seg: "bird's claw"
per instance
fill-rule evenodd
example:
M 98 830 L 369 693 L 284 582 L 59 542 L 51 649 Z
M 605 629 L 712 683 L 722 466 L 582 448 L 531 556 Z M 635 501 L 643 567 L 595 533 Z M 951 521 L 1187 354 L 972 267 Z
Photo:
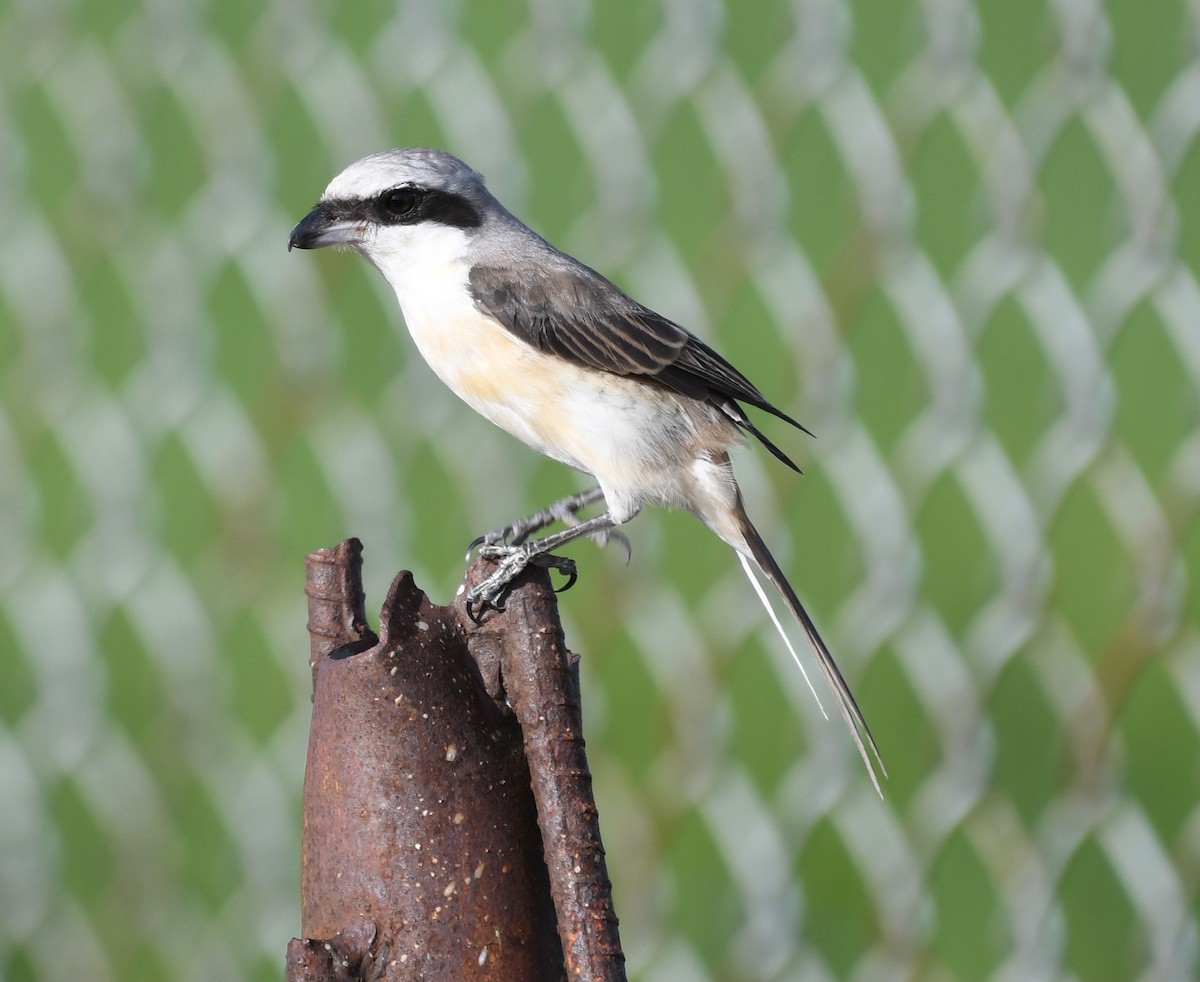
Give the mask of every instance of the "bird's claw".
M 556 569 L 567 577 L 566 582 L 561 586 L 553 589 L 556 594 L 566 592 L 575 584 L 578 578 L 576 562 L 570 558 L 549 554 L 545 554 L 536 558 L 535 562 L 543 567 Z
M 605 531 L 593 533 L 590 537 L 602 548 L 606 546 L 611 540 L 619 543 L 626 555 L 626 566 L 632 558 L 632 550 L 631 545 L 627 537 L 621 532 L 615 529 L 610 529 Z
M 498 567 L 483 580 L 468 590 L 466 596 L 466 611 L 471 620 L 478 623 L 485 612 L 490 609 L 500 612 L 504 610 L 501 600 L 514 579 L 530 565 L 557 570 L 567 577 L 567 582 L 553 592 L 560 593 L 570 589 L 578 579 L 576 562 L 570 558 L 546 553 L 538 553 L 525 546 L 514 546 L 485 542 L 479 546 L 479 556 L 495 561 Z
M 491 531 L 477 537 L 469 543 L 465 558 L 469 562 L 473 553 L 479 548 L 481 556 L 484 549 L 494 546 L 502 546 L 508 543 L 513 530 L 513 525 L 502 529 Z

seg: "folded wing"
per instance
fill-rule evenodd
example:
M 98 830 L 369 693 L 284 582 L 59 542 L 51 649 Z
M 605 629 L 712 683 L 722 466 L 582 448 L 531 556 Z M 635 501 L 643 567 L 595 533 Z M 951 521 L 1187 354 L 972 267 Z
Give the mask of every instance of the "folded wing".
M 797 466 L 759 431 L 737 403 L 746 403 L 774 415 L 804 431 L 805 427 L 767 401 L 758 389 L 718 353 L 681 326 L 637 302 L 597 272 L 564 256 L 558 265 L 546 264 L 517 270 L 503 265 L 476 265 L 468 276 L 476 306 L 534 348 L 604 372 L 642 378 L 717 407 L 741 428 L 755 436 L 777 458 L 797 472 Z

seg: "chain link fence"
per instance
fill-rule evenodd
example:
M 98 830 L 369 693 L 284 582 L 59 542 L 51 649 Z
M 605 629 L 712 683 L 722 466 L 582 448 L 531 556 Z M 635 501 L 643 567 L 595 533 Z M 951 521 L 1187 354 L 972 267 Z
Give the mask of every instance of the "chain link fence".
M 342 165 L 387 145 L 440 145 L 469 160 L 534 228 L 714 343 L 819 440 L 772 432 L 806 467 L 800 480 L 752 450 L 738 461 L 750 508 L 827 635 L 877 734 L 892 776 L 877 799 L 842 727 L 822 721 L 727 551 L 688 516 L 643 515 L 629 528 L 633 561 L 580 544 L 581 583 L 562 599 L 570 644 L 582 653 L 589 740 L 632 976 L 647 980 L 1182 980 L 1196 978 L 1200 819 L 1200 528 L 1200 288 L 1200 8 L 1183 0 L 975 0 L 600 3 L 71 2 L 3 0 L 0 18 L 0 976 L 7 980 L 279 979 L 286 942 L 298 929 L 299 800 L 309 706 L 302 554 L 354 534 L 364 539 L 372 603 L 402 565 L 439 601 L 453 595 L 468 540 L 581 485 L 456 405 L 413 353 L 383 281 L 351 256 L 286 254 L 287 232 Z

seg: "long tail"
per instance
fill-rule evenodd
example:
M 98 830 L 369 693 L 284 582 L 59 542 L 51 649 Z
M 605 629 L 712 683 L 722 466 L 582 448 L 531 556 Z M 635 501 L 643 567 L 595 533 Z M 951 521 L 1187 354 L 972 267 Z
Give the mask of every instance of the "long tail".
M 877 793 L 882 794 L 875 767 L 886 777 L 887 771 L 866 721 L 850 689 L 831 654 L 801 602 L 746 513 L 739 494 L 735 503 L 735 513 L 739 528 L 752 557 L 762 572 L 776 588 L 803 629 L 824 676 L 834 694 L 841 714 L 848 724 L 856 746 L 866 766 Z M 759 582 L 746 555 L 739 551 L 739 558 L 746 573 L 776 628 L 815 696 L 811 681 Z

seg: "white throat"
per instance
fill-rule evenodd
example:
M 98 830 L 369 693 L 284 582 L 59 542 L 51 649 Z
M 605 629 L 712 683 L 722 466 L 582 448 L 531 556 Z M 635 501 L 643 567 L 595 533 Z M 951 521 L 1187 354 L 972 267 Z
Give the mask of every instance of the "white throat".
M 393 288 L 407 316 L 409 302 L 426 293 L 432 302 L 446 302 L 454 295 L 449 291 L 453 283 L 457 291 L 464 291 L 469 266 L 466 259 L 470 244 L 467 233 L 459 228 L 437 224 L 423 224 L 415 226 L 400 225 L 380 228 L 360 249 L 363 253 L 381 272 Z
M 400 305 L 406 326 L 423 358 L 443 381 L 462 398 L 471 401 L 460 376 L 466 359 L 477 353 L 478 341 L 475 335 L 481 329 L 487 334 L 504 332 L 500 326 L 482 317 L 472 299 L 468 277 L 470 269 L 468 236 L 462 229 L 436 224 L 383 227 L 360 248 L 391 285 Z

